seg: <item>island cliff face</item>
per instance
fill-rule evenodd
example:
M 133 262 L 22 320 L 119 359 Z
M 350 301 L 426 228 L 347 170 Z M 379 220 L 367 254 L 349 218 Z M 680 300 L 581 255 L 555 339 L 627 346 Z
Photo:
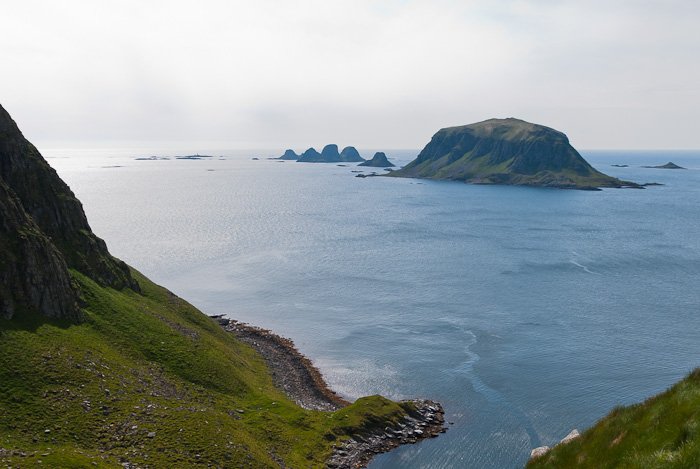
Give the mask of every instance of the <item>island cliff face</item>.
M 133 279 L 127 266 L 110 255 L 104 242 L 92 233 L 80 203 L 68 187 L 48 164 L 33 145 L 26 140 L 5 109 L 0 106 L 0 211 L 2 218 L 0 225 L 0 277 L 3 281 L 0 287 L 0 316 L 10 318 L 20 309 L 35 309 L 47 316 L 75 318 L 79 316 L 77 305 L 77 293 L 71 283 L 68 268 L 74 269 L 86 275 L 102 285 L 120 289 L 126 287 L 138 290 L 138 283 Z
M 636 184 L 610 177 L 594 169 L 570 144 L 565 134 L 547 127 L 512 118 L 504 119 L 493 119 L 469 125 L 442 129 L 435 134 L 416 159 L 400 170 L 392 172 L 389 176 L 457 180 L 471 183 L 525 185 L 578 189 L 596 189 L 602 187 L 641 187 Z

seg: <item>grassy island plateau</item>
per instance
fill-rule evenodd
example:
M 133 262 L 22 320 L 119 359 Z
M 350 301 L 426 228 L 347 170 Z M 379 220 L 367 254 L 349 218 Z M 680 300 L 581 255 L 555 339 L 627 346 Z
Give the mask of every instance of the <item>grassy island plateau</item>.
M 548 127 L 513 118 L 503 119 L 492 119 L 468 125 L 441 129 L 436 133 L 414 161 L 397 171 L 393 171 L 389 176 L 452 180 L 478 184 L 494 184 L 521 185 L 592 190 L 609 187 L 641 187 L 635 183 L 621 180 L 601 173 L 588 164 L 570 144 L 565 134 Z

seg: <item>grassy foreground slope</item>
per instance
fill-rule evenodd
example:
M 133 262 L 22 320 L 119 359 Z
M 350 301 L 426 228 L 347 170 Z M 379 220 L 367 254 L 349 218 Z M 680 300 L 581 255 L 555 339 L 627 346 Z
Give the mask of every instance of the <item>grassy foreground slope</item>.
M 529 462 L 527 468 L 568 468 L 572 467 L 593 468 L 700 468 L 700 368 L 665 392 L 649 399 L 643 403 L 627 407 L 617 408 L 577 439 L 567 444 L 556 446 L 545 455 Z
M 289 467 L 322 467 L 334 442 L 376 426 L 383 427 L 404 417 L 409 404 L 397 404 L 377 396 L 362 399 L 334 413 L 306 411 L 290 401 L 274 387 L 262 358 L 189 304 L 132 270 L 142 292 L 101 286 L 76 271 L 71 271 L 83 294 L 85 321 L 79 324 L 57 321 L 26 311 L 11 320 L 0 320 L 0 463 L 14 467 L 190 467 L 198 465 L 216 467 L 280 467 L 281 461 Z

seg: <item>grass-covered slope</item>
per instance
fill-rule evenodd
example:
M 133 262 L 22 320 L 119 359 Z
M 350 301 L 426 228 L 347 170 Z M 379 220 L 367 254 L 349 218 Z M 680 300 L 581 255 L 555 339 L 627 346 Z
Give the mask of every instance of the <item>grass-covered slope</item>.
M 570 144 L 565 134 L 547 127 L 512 118 L 504 119 L 493 119 L 469 125 L 441 129 L 432 138 L 416 159 L 400 170 L 389 173 L 390 177 L 410 177 L 454 180 L 482 184 L 508 184 L 580 189 L 592 189 L 603 187 L 640 186 L 620 180 L 601 173 L 588 164 Z
M 590 468 L 700 468 L 700 369 L 695 371 L 667 391 L 640 404 L 616 409 L 577 439 L 567 444 L 556 446 L 545 455 L 530 462 L 527 468 L 569 468 L 573 467 Z
M 125 463 L 140 467 L 280 467 L 281 462 L 290 467 L 322 467 L 334 443 L 352 434 L 399 421 L 407 409 L 378 396 L 364 398 L 335 413 L 302 410 L 275 388 L 261 356 L 220 328 L 218 324 L 181 299 L 133 271 L 134 278 L 140 283 L 142 293 L 105 287 L 72 270 L 83 294 L 85 320 L 79 324 L 57 322 L 28 310 L 11 320 L 0 320 L 0 464 L 15 467 L 121 467 Z

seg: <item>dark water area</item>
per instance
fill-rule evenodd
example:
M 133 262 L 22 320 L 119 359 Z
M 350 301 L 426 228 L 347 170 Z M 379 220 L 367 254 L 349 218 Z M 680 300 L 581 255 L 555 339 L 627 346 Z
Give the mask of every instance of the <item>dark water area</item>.
M 349 398 L 378 393 L 393 398 L 428 397 L 443 402 L 451 429 L 443 436 L 376 457 L 372 468 L 521 468 L 533 447 L 557 442 L 573 428 L 585 429 L 617 405 L 635 403 L 663 390 L 700 364 L 700 152 L 582 152 L 601 171 L 630 181 L 664 183 L 644 190 L 614 189 L 592 192 L 381 178 L 354 178 L 355 166 L 270 161 L 266 152 L 199 152 L 227 156 L 204 161 L 135 161 L 135 152 L 113 151 L 44 151 L 51 163 L 82 200 L 94 231 L 106 240 L 114 254 L 210 314 L 221 313 L 271 329 L 290 338 L 318 365 L 332 387 Z M 406 164 L 417 152 L 386 151 L 394 163 Z M 644 169 L 639 166 L 663 164 L 670 160 L 689 170 Z

